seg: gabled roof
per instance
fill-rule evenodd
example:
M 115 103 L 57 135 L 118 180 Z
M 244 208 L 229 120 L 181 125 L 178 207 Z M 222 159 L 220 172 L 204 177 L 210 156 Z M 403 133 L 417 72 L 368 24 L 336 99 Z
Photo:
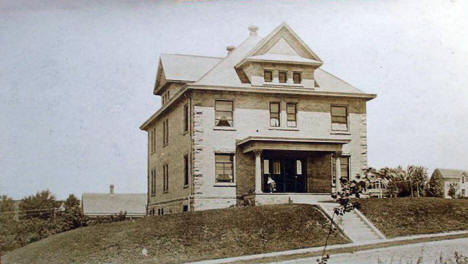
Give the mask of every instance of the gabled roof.
M 348 83 L 341 79 L 326 71 L 321 68 L 317 68 L 314 73 L 314 77 L 319 87 L 320 91 L 330 92 L 343 93 L 360 93 L 364 94 L 364 92 Z
M 283 37 L 281 39 L 281 34 L 285 34 L 289 36 L 294 40 L 298 42 L 301 49 L 305 49 L 302 53 L 304 57 L 312 59 L 317 61 L 322 62 L 322 61 L 308 46 L 287 24 L 283 22 L 257 44 L 257 46 L 250 51 L 247 57 L 251 56 L 264 54 L 266 51 L 266 49 L 273 48 L 273 46 L 279 43 L 282 43 L 282 45 L 287 45 L 293 50 L 295 49 L 286 42 Z M 271 51 L 274 53 L 276 51 Z
M 283 23 L 265 37 L 261 38 L 256 35 L 251 35 L 242 43 L 204 75 L 197 81 L 190 85 L 237 87 L 251 87 L 250 83 L 242 83 L 235 68 L 242 64 L 242 62 L 250 59 L 275 61 L 297 61 L 298 63 L 311 64 L 319 67 L 322 63 L 321 59 L 314 53 L 310 49 L 287 24 Z M 364 92 L 354 87 L 348 83 L 320 68 L 316 68 L 314 76 L 319 87 L 315 91 L 340 93 L 355 93 L 364 94 Z M 278 36 L 286 34 L 290 37 L 298 41 L 303 49 L 302 52 L 304 56 L 271 53 L 261 54 L 268 48 L 272 48 L 283 39 Z M 280 45 L 289 45 L 286 43 Z M 273 43 L 268 42 L 273 40 Z
M 447 179 L 459 179 L 463 176 L 468 176 L 468 171 L 452 169 L 441 169 L 437 168 L 434 172 L 434 174 L 437 170 L 439 172 L 442 178 Z
M 83 213 L 88 216 L 111 215 L 117 214 L 121 212 L 127 212 L 127 216 L 142 216 L 146 214 L 146 203 L 147 199 L 146 194 L 142 193 L 121 193 L 117 194 L 103 193 L 84 193 L 82 196 L 82 205 Z
M 157 94 L 159 89 L 161 88 L 160 82 L 166 83 L 167 82 L 179 82 L 188 83 L 196 81 L 222 59 L 218 57 L 213 57 L 194 55 L 170 54 L 161 54 L 157 74 L 154 90 L 154 94 Z
M 187 84 L 186 90 L 195 89 L 215 89 L 247 91 L 270 93 L 269 87 L 261 87 L 250 84 L 248 79 L 242 69 L 237 67 L 247 60 L 252 60 L 285 63 L 289 62 L 309 65 L 315 68 L 314 76 L 315 84 L 314 89 L 285 87 L 282 89 L 274 88 L 274 93 L 304 94 L 318 96 L 341 96 L 361 98 L 368 100 L 375 98 L 376 94 L 367 94 L 344 81 L 320 68 L 323 62 L 299 37 L 287 24 L 283 23 L 264 38 L 259 37 L 256 33 L 256 26 L 248 29 L 252 31 L 248 38 L 230 52 L 225 58 L 174 54 L 162 54 L 156 80 L 154 94 L 159 94 L 167 82 L 181 82 Z M 170 103 L 160 109 L 139 127 L 143 130 L 161 113 L 169 107 Z
M 165 77 L 167 80 L 190 81 L 196 81 L 205 73 L 222 59 L 218 57 L 212 57 L 193 55 L 169 54 L 161 54 L 160 58 L 163 69 L 164 69 Z
M 260 42 L 261 38 L 256 35 L 251 35 L 245 40 L 229 54 L 204 75 L 196 82 L 193 84 L 198 85 L 204 85 L 227 86 L 251 86 L 248 84 L 242 83 L 234 67 L 236 64 L 246 57 L 249 52 Z

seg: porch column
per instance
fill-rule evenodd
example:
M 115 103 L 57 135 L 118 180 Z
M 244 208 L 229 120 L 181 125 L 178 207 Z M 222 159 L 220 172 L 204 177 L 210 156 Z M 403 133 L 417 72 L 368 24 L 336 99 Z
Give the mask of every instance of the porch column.
M 254 151 L 255 157 L 255 193 L 262 193 L 262 187 L 261 189 L 262 184 L 261 165 L 261 157 L 262 151 L 260 150 L 256 150 Z
M 335 153 L 335 166 L 336 184 L 336 191 L 341 191 L 341 181 L 340 183 L 341 175 L 341 163 L 340 159 L 341 153 L 337 153 L 339 152 Z

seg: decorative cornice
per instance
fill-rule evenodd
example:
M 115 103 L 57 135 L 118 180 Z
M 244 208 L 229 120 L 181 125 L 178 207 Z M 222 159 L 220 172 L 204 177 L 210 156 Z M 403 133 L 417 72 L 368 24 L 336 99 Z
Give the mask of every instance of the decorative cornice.
M 294 95 L 316 96 L 321 97 L 330 97 L 353 98 L 359 98 L 369 100 L 376 98 L 377 94 L 355 93 L 327 92 L 314 90 L 306 88 L 289 88 L 285 87 L 281 88 L 274 88 L 258 86 L 253 87 L 245 86 L 216 86 L 193 84 L 187 84 L 163 106 L 141 125 L 139 129 L 145 130 L 157 117 L 168 109 L 186 92 L 190 90 L 211 91 L 233 92 L 254 93 L 279 94 Z

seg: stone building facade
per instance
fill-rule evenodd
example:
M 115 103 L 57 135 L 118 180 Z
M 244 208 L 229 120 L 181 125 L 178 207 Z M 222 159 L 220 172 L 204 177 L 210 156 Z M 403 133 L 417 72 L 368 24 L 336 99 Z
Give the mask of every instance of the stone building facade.
M 229 207 L 237 205 L 300 202 L 306 199 L 319 200 L 340 187 L 340 178 L 354 179 L 367 165 L 367 140 L 366 103 L 376 95 L 365 93 L 320 68 L 323 62 L 294 32 L 288 25 L 282 24 L 264 38 L 258 36 L 256 26 L 249 27 L 249 37 L 237 47 L 227 46 L 228 53 L 224 58 L 169 54 L 161 54 L 154 90 L 154 94 L 162 97 L 162 107 L 139 128 L 148 132 L 148 214 L 159 214 Z

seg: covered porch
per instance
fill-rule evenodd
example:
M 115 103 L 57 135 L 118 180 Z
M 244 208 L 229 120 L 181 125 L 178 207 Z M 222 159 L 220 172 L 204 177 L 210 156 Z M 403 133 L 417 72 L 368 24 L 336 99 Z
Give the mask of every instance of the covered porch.
M 242 154 L 247 155 L 254 158 L 254 167 L 255 171 L 254 178 L 252 182 L 255 186 L 253 194 L 256 204 L 287 203 L 287 202 L 298 203 L 314 203 L 330 199 L 330 193 L 341 188 L 339 181 L 335 180 L 341 178 L 342 166 L 340 157 L 342 152 L 342 146 L 350 141 L 343 139 L 311 139 L 291 138 L 249 137 L 238 142 L 237 145 Z

